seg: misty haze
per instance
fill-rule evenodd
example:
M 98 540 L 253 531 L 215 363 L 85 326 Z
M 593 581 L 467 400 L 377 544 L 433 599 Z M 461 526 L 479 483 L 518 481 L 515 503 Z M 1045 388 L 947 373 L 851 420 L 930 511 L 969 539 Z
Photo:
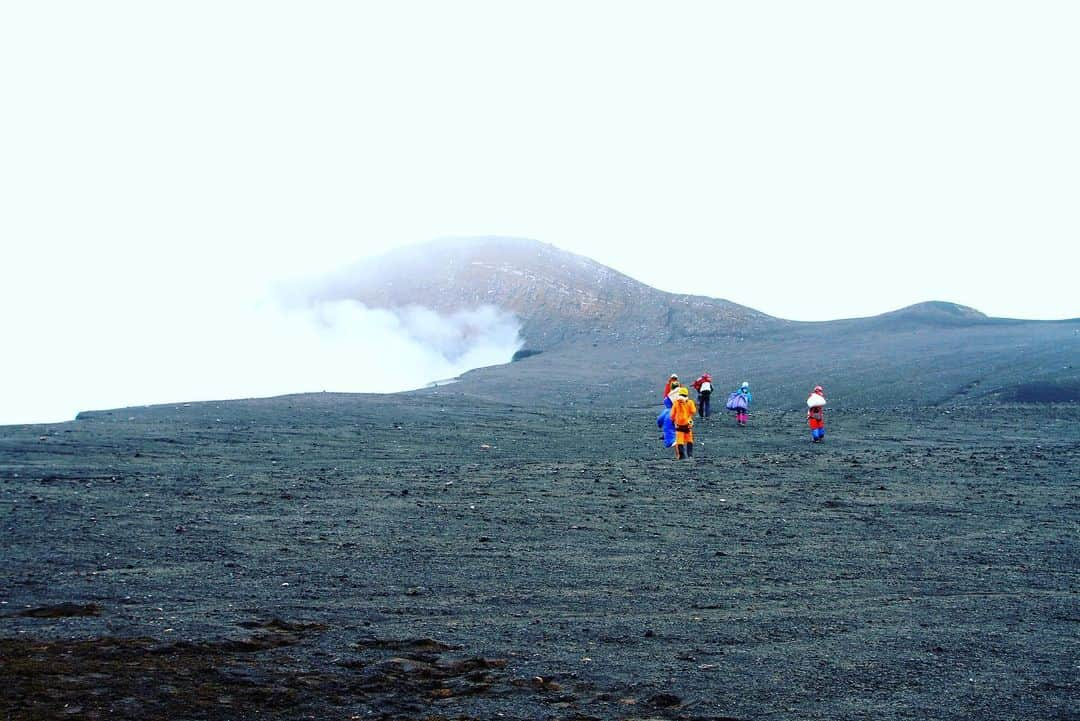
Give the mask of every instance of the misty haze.
M 262 397 L 314 391 L 390 393 L 417 388 L 483 366 L 507 363 L 522 344 L 515 316 L 488 305 L 443 314 L 414 305 L 391 309 L 370 309 L 356 301 L 309 298 L 302 304 L 270 295 L 255 303 L 234 296 L 189 303 L 182 311 L 164 316 L 154 311 L 154 298 L 144 299 L 151 313 L 122 338 L 100 334 L 97 322 L 71 326 L 40 338 L 32 353 L 10 358 L 5 381 L 8 387 L 0 415 L 0 424 L 54 422 L 73 419 L 79 411 L 159 403 Z

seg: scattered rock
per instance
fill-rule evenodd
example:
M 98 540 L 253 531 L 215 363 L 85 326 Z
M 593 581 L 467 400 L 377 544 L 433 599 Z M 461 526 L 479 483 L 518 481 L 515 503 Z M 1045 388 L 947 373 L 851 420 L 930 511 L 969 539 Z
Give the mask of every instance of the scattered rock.
M 274 617 L 268 620 L 260 620 L 241 622 L 236 624 L 243 628 L 252 629 L 263 629 L 272 631 L 293 632 L 293 633 L 300 632 L 318 630 L 325 630 L 328 628 L 326 624 L 318 623 L 295 623 L 287 622 L 277 617 Z
M 540 676 L 536 676 L 531 681 L 533 687 L 539 690 L 550 691 L 560 691 L 561 687 L 558 683 Z
M 646 704 L 655 708 L 670 708 L 682 705 L 682 699 L 675 695 L 668 693 L 659 693 L 652 696 L 646 700 Z
M 401 652 L 428 653 L 438 653 L 457 649 L 457 647 L 429 638 L 399 640 L 389 639 L 379 639 L 372 637 L 360 639 L 354 644 L 357 649 L 374 649 L 389 650 Z
M 22 617 L 43 618 L 82 617 L 101 616 L 101 607 L 95 604 L 60 603 L 60 604 L 27 609 L 15 614 Z

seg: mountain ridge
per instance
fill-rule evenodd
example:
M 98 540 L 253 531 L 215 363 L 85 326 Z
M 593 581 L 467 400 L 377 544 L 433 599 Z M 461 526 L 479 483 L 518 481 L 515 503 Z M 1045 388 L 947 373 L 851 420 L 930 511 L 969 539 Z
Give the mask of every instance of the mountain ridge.
M 565 341 L 584 338 L 644 340 L 648 338 L 713 337 L 790 330 L 832 323 L 839 326 L 868 327 L 956 326 L 1010 322 L 1054 322 L 991 317 L 970 306 L 943 300 L 923 301 L 875 315 L 815 321 L 799 321 L 776 317 L 725 298 L 662 291 L 594 260 L 541 241 L 505 236 L 481 236 L 440 239 L 396 249 L 323 276 L 311 294 L 313 300 L 353 300 L 373 308 L 390 309 L 419 305 L 444 313 L 474 309 L 481 305 L 495 305 L 518 316 L 527 348 L 550 349 Z
M 326 278 L 314 292 L 319 300 L 353 300 L 374 308 L 396 308 L 417 304 L 445 313 L 491 304 L 516 314 L 521 321 L 526 345 L 549 348 L 568 340 L 590 337 L 642 339 L 686 333 L 717 335 L 787 324 L 782 320 L 725 299 L 674 293 L 658 290 L 596 261 L 539 241 L 516 238 L 491 237 L 441 240 L 400 249 L 353 265 Z
M 525 345 L 512 363 L 469 371 L 455 384 L 419 392 L 465 394 L 490 399 L 509 397 L 571 406 L 581 401 L 582 388 L 597 394 L 590 402 L 634 407 L 652 405 L 657 388 L 671 371 L 685 376 L 710 370 L 720 387 L 748 379 L 758 387 L 754 395 L 769 406 L 798 407 L 813 384 L 822 383 L 850 402 L 875 406 L 1005 400 L 1069 401 L 1080 397 L 1080 323 L 992 318 L 969 306 L 941 300 L 925 301 L 874 316 L 824 321 L 795 321 L 777 318 L 729 300 L 663 292 L 597 262 L 538 241 L 495 237 L 446 240 L 408 247 L 353 266 L 327 279 L 316 293 L 323 300 L 351 299 L 379 309 L 422 304 L 445 313 L 491 303 L 518 316 Z
M 519 315 L 525 343 L 511 361 L 466 372 L 454 380 L 409 392 L 572 407 L 583 402 L 623 408 L 652 408 L 664 379 L 673 371 L 688 379 L 709 370 L 720 389 L 749 380 L 762 407 L 797 409 L 812 386 L 822 382 L 837 402 L 869 407 L 995 402 L 1074 402 L 1080 399 L 1080 319 L 1028 320 L 989 317 L 970 307 L 945 301 L 926 301 L 874 316 L 824 321 L 793 321 L 773 317 L 727 300 L 659 291 L 594 261 L 534 240 L 484 238 L 455 240 L 412 246 L 360 263 L 308 286 L 306 300 L 312 303 L 348 299 L 385 309 L 419 304 L 445 313 L 492 303 Z M 450 268 L 435 284 L 425 284 Z M 490 254 L 494 242 L 502 254 Z

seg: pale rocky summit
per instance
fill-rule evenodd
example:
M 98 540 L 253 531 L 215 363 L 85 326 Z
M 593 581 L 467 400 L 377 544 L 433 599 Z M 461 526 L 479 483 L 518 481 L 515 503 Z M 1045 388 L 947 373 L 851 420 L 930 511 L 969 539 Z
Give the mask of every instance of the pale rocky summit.
M 653 340 L 689 334 L 707 336 L 725 335 L 784 323 L 765 314 L 727 300 L 669 293 L 657 290 L 597 262 L 538 241 L 495 237 L 443 240 L 401 249 L 353 266 L 329 279 L 322 289 L 325 298 L 356 300 L 371 308 L 397 308 L 416 304 L 445 313 L 492 305 L 515 314 L 522 321 L 522 334 L 528 348 L 549 349 L 563 341 L 588 337 L 610 340 Z

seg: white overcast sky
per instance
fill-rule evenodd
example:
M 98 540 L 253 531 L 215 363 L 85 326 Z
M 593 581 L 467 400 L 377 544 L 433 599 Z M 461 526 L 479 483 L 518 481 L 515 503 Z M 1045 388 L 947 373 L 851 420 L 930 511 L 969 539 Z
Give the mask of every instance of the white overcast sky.
M 180 319 L 189 309 L 256 295 L 268 279 L 335 268 L 392 247 L 444 236 L 503 235 L 531 237 L 588 256 L 661 289 L 723 297 L 781 317 L 808 320 L 870 315 L 931 298 L 958 302 L 997 316 L 1052 319 L 1080 316 L 1076 276 L 1080 261 L 1080 2 L 585 2 L 104 2 L 13 2 L 0 4 L 0 294 L 5 322 L 5 356 L 29 347 L 56 354 L 81 343 L 86 352 L 104 353 L 100 338 L 119 346 L 160 318 Z

